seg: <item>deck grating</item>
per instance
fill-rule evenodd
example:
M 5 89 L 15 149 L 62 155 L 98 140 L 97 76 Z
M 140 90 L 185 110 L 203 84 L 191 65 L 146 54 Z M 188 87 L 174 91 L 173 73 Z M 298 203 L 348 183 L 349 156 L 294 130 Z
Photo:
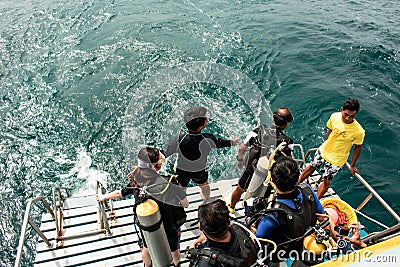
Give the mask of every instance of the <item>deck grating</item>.
M 133 199 L 123 199 L 125 200 L 113 201 L 114 210 L 117 217 L 116 223 L 112 227 L 113 234 L 108 237 L 102 234 L 93 235 L 82 237 L 78 239 L 68 239 L 64 241 L 64 247 L 59 249 L 55 248 L 48 248 L 46 244 L 42 241 L 38 241 L 36 258 L 34 265 L 42 267 L 43 266 L 143 266 L 137 241 L 138 240 L 133 222 Z M 98 228 L 97 221 L 97 205 L 92 205 L 81 207 L 73 208 L 71 202 L 65 206 L 72 207 L 64 210 L 64 234 L 68 236 Z M 188 266 L 188 260 L 183 256 L 187 247 L 192 245 L 201 232 L 200 231 L 197 224 L 193 225 L 197 218 L 197 208 L 202 202 L 199 187 L 192 187 L 187 190 L 190 206 L 186 209 L 188 218 L 182 228 L 181 240 L 182 266 Z M 42 218 L 41 230 L 48 236 L 51 242 L 55 242 L 55 225 L 54 221 L 49 214 L 44 214 Z M 216 182 L 211 183 L 211 197 L 222 197 Z M 241 206 L 232 217 L 239 222 L 243 222 L 244 218 L 244 210 Z M 310 183 L 315 190 L 318 176 L 311 176 Z M 233 187 L 237 185 L 237 180 L 226 181 Z M 93 199 L 85 199 L 89 203 L 93 203 Z M 328 193 L 335 195 L 332 189 Z

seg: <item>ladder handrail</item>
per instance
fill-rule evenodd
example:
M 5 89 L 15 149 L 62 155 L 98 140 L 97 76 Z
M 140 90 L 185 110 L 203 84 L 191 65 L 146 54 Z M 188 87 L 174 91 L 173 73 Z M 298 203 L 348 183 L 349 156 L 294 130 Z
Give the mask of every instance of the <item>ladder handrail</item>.
M 355 176 L 364 186 L 379 202 L 397 221 L 399 224 L 400 222 L 400 218 L 399 216 L 387 203 L 370 185 L 360 174 L 356 173 L 355 172 Z M 350 165 L 347 161 L 346 164 L 346 165 L 350 170 Z
M 70 196 L 69 190 L 71 188 L 54 186 L 52 189 L 53 203 L 54 212 L 54 216 L 56 224 L 56 228 L 57 238 L 61 236 L 62 236 L 62 218 L 59 219 L 58 216 L 58 212 L 60 212 L 60 217 L 62 216 L 63 212 L 63 205 L 62 203 L 64 199 L 61 194 L 61 189 L 66 190 L 68 196 Z M 58 205 L 57 202 L 56 193 L 57 191 L 58 201 Z
M 52 209 L 50 205 L 45 198 L 41 196 L 34 198 L 28 199 L 22 226 L 21 231 L 14 267 L 19 267 L 21 263 L 21 259 L 24 245 L 27 228 L 29 223 L 46 244 L 50 247 L 54 246 L 53 245 L 40 229 L 33 221 L 30 216 L 30 214 L 33 204 L 34 204 L 40 201 L 43 203 L 47 210 L 55 221 L 57 236 L 56 241 L 59 241 L 60 239 L 67 238 L 62 236 L 62 225 L 63 203 L 64 199 L 61 193 L 61 190 L 66 190 L 69 197 L 70 196 L 69 192 L 70 188 L 54 186 L 52 189 L 52 191 L 54 210 Z M 112 235 L 108 221 L 107 215 L 105 211 L 105 203 L 101 202 L 98 203 L 99 217 L 99 222 L 101 225 L 101 230 L 90 232 L 92 233 L 82 233 L 75 235 L 75 237 L 80 236 L 91 234 L 95 234 L 106 231 L 108 235 Z M 96 190 L 98 191 L 99 189 L 105 192 L 104 186 L 98 181 Z M 111 213 L 113 210 L 113 206 L 111 202 Z M 58 218 L 58 212 L 60 212 L 60 218 Z
M 108 205 L 107 202 L 103 201 L 98 203 L 99 222 L 101 229 L 102 230 L 106 230 L 106 231 L 108 235 L 112 235 L 112 233 L 110 229 L 110 225 L 109 225 L 107 216 L 105 210 L 105 206 Z M 98 194 L 100 190 L 103 195 L 106 191 L 106 190 L 104 186 L 101 182 L 102 181 L 97 180 L 96 187 L 96 193 Z M 110 208 L 112 214 L 113 212 L 113 205 L 111 201 L 110 202 Z
M 30 217 L 30 212 L 33 204 L 38 203 L 36 202 L 41 201 L 44 205 L 53 218 L 55 219 L 55 214 L 53 210 L 51 208 L 49 204 L 44 197 L 40 196 L 38 197 L 29 199 L 27 202 L 27 206 L 26 206 L 24 218 L 18 246 L 16 258 L 14 266 L 19 267 L 20 265 L 25 239 L 26 231 L 29 223 L 30 224 L 31 224 L 33 228 L 37 231 L 39 235 L 48 246 L 51 248 L 52 244 L 45 236 L 40 230 L 33 222 Z

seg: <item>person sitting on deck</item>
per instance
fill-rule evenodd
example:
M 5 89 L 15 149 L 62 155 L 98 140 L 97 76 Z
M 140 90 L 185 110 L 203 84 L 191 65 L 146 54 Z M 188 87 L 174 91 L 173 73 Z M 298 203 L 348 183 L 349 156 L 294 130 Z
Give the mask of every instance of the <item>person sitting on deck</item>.
M 284 134 L 282 131 L 288 127 L 289 123 L 293 121 L 293 117 L 291 111 L 287 108 L 282 107 L 277 109 L 273 114 L 273 124 L 267 129 L 265 125 L 261 125 L 252 130 L 247 136 L 239 148 L 237 158 L 237 167 L 242 168 L 244 164 L 244 153 L 247 148 L 250 147 L 248 158 L 245 163 L 245 169 L 242 174 L 236 187 L 232 193 L 231 200 L 229 204 L 229 210 L 231 213 L 235 213 L 235 207 L 241 196 L 248 188 L 258 161 L 260 157 L 265 156 L 269 157 L 274 150 L 283 142 L 286 142 L 287 146 L 282 151 L 288 156 L 292 155 L 293 146 L 293 140 Z
M 302 182 L 307 178 L 320 166 L 323 170 L 322 177 L 323 181 L 318 190 L 317 197 L 322 198 L 328 189 L 332 180 L 346 162 L 352 147 L 354 144 L 354 149 L 350 167 L 351 174 L 354 175 L 359 172 L 355 165 L 360 154 L 365 135 L 365 132 L 361 125 L 354 119 L 359 110 L 360 105 L 356 99 L 348 98 L 344 103 L 340 112 L 333 113 L 327 123 L 328 130 L 325 142 L 320 146 L 316 152 L 313 160 L 305 169 L 300 176 L 298 183 Z
M 189 249 L 187 253 L 191 259 L 189 266 L 209 267 L 210 266 L 237 267 L 241 266 L 246 267 L 250 266 L 256 262 L 257 258 L 257 254 L 256 247 L 247 231 L 243 227 L 236 224 L 231 224 L 229 216 L 229 212 L 225 202 L 221 198 L 209 203 L 201 205 L 198 209 L 199 227 L 203 234 L 199 237 L 195 243 L 195 248 Z
M 138 154 L 138 166 L 134 166 L 132 171 L 128 176 L 129 180 L 129 184 L 121 190 L 117 190 L 103 195 L 96 195 L 97 201 L 102 201 L 110 199 L 116 199 L 130 195 L 134 195 L 136 200 L 138 196 L 138 191 L 137 187 L 141 188 L 145 186 L 151 198 L 157 202 L 168 241 L 172 254 L 173 262 L 175 266 L 179 266 L 180 258 L 179 242 L 180 238 L 180 225 L 184 222 L 179 222 L 179 218 L 174 215 L 174 209 L 188 206 L 188 202 L 186 194 L 180 186 L 170 184 L 165 192 L 161 193 L 166 187 L 168 182 L 157 173 L 165 159 L 163 155 L 158 149 L 151 147 L 145 147 L 140 150 Z M 149 251 L 145 242 L 141 248 L 141 256 L 146 267 L 150 267 L 152 263 Z M 143 236 L 141 239 L 144 241 Z
M 300 173 L 296 161 L 290 157 L 279 157 L 271 168 L 271 178 L 277 189 L 277 196 L 270 205 L 271 209 L 266 209 L 260 220 L 256 222 L 256 230 L 255 234 L 257 238 L 268 239 L 273 241 L 278 245 L 302 236 L 308 228 L 315 225 L 317 221 L 323 221 L 328 215 L 324 215 L 325 211 L 315 193 L 308 184 L 296 185 Z M 295 251 L 299 252 L 297 255 L 301 254 L 302 248 L 302 240 L 297 242 L 293 242 L 283 246 L 279 246 L 277 251 L 272 258 L 272 261 L 278 261 Z M 334 226 L 333 222 L 328 225 L 333 236 L 336 237 L 333 230 Z
M 206 169 L 208 155 L 212 149 L 225 147 L 236 146 L 239 139 L 237 138 L 232 138 L 228 140 L 215 137 L 213 134 L 200 132 L 207 126 L 208 121 L 207 112 L 207 108 L 200 106 L 196 106 L 185 111 L 184 118 L 188 132 L 184 134 L 177 135 L 165 145 L 161 151 L 167 158 L 173 154 L 178 153 L 176 165 L 176 173 L 178 176 L 178 181 L 183 187 L 187 187 L 191 179 L 192 180 L 201 187 L 201 196 L 204 202 L 210 197 L 210 187 L 208 183 L 208 172 Z

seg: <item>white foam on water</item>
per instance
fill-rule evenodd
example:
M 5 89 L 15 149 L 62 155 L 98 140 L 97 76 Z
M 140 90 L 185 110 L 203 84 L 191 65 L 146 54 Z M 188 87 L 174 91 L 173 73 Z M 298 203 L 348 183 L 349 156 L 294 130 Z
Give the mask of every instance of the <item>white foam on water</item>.
M 110 174 L 107 172 L 102 170 L 98 170 L 92 166 L 92 159 L 89 154 L 85 151 L 80 148 L 77 152 L 77 160 L 74 166 L 67 174 L 61 175 L 60 179 L 65 179 L 72 176 L 76 176 L 80 180 L 79 187 L 75 189 L 78 190 L 74 193 L 78 195 L 87 194 L 93 194 L 96 192 L 97 180 L 107 189 L 107 180 Z

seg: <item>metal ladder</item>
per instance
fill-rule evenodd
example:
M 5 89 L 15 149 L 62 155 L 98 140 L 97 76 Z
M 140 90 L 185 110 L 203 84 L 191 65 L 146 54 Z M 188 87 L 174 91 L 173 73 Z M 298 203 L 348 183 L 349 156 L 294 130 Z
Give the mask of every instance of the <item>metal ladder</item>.
M 21 260 L 28 224 L 35 230 L 42 240 L 46 243 L 48 247 L 57 247 L 55 248 L 63 247 L 63 240 L 104 233 L 109 236 L 112 235 L 108 218 L 115 219 L 115 213 L 113 210 L 112 202 L 98 202 L 98 219 L 99 229 L 94 231 L 89 231 L 69 236 L 63 235 L 63 223 L 64 203 L 70 196 L 70 189 L 68 188 L 55 186 L 52 190 L 53 204 L 53 209 L 47 200 L 41 196 L 27 200 L 27 203 L 24 216 L 15 263 L 14 266 L 19 267 L 21 263 Z M 32 219 L 30 214 L 33 206 L 38 203 L 42 203 L 55 222 L 56 232 L 56 243 L 49 242 L 49 240 Z M 106 191 L 103 185 L 97 180 L 96 193 L 98 193 L 100 189 L 103 194 Z M 106 208 L 110 210 L 109 217 L 107 217 Z M 62 191 L 66 193 L 66 197 L 63 196 Z

